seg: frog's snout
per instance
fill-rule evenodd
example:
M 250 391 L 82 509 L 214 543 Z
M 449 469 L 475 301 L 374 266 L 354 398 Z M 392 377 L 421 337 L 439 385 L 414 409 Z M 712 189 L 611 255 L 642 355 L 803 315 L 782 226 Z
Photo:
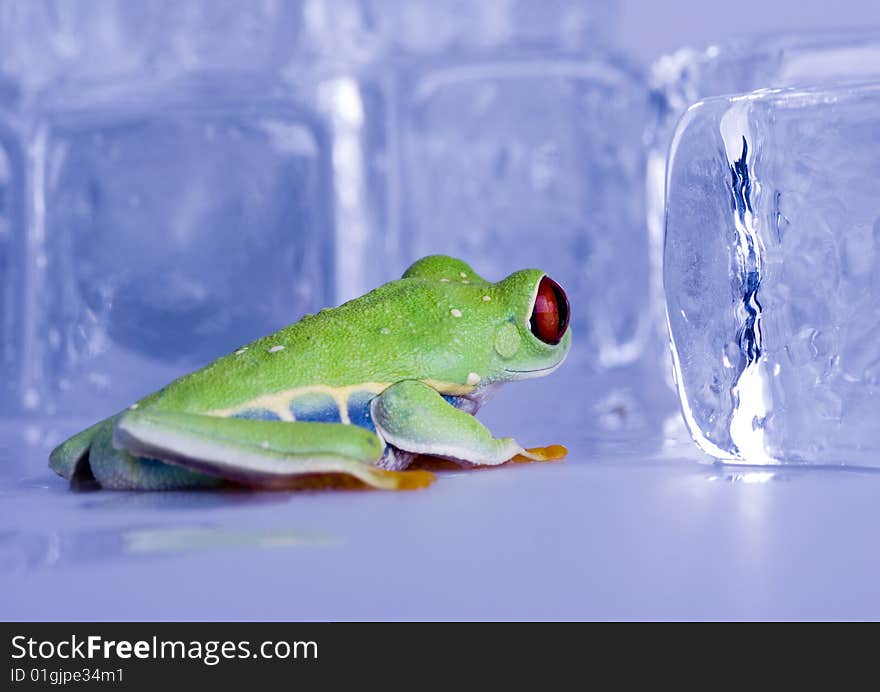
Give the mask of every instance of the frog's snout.
M 529 323 L 532 333 L 543 342 L 552 345 L 559 344 L 568 328 L 570 313 L 570 306 L 565 292 L 559 284 L 545 275 L 539 284 L 535 301 Z

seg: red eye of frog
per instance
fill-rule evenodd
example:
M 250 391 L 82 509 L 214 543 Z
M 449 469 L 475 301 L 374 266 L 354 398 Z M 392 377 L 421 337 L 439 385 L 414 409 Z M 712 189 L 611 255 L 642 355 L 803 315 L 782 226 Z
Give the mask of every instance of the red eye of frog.
M 531 332 L 543 342 L 553 345 L 558 344 L 567 330 L 569 319 L 569 305 L 567 297 L 562 288 L 553 280 L 546 276 L 541 279 L 530 321 Z

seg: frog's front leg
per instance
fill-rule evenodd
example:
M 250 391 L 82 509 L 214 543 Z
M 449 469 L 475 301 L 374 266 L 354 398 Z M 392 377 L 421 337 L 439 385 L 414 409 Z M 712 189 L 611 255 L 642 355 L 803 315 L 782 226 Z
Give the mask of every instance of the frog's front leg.
M 113 430 L 113 446 L 137 458 L 156 459 L 169 465 L 192 472 L 256 487 L 285 487 L 305 476 L 336 474 L 351 476 L 370 486 L 385 489 L 412 489 L 426 486 L 434 480 L 433 474 L 425 471 L 392 472 L 373 466 L 383 456 L 384 444 L 374 433 L 359 427 L 335 423 L 289 422 L 227 418 L 195 414 L 143 409 L 126 412 L 118 419 Z
M 544 448 L 523 449 L 513 438 L 495 438 L 487 428 L 471 415 L 454 407 L 435 390 L 422 382 L 409 380 L 393 384 L 371 402 L 371 414 L 376 429 L 389 446 L 414 455 L 428 455 L 476 465 L 499 465 L 509 461 L 540 461 L 561 459 L 566 453 L 565 448 L 558 445 Z

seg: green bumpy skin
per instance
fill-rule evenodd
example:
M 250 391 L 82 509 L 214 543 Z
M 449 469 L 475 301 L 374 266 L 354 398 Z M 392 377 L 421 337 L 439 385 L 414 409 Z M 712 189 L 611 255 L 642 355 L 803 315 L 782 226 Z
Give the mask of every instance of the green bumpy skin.
M 294 487 L 305 478 L 345 477 L 377 488 L 414 488 L 428 484 L 434 477 L 425 471 L 404 471 L 416 455 L 430 455 L 474 465 L 495 465 L 511 460 L 559 458 L 565 451 L 525 450 L 511 438 L 496 439 L 472 415 L 502 383 L 546 375 L 561 365 L 571 346 L 571 332 L 563 325 L 554 344 L 536 335 L 532 321 L 545 273 L 532 269 L 519 271 L 496 283 L 487 282 L 460 259 L 432 255 L 415 262 L 401 277 L 337 308 L 322 310 L 182 377 L 117 414 L 71 437 L 50 454 L 50 468 L 73 482 L 95 479 L 102 487 L 122 489 L 165 489 L 215 487 L 229 483 L 257 487 Z

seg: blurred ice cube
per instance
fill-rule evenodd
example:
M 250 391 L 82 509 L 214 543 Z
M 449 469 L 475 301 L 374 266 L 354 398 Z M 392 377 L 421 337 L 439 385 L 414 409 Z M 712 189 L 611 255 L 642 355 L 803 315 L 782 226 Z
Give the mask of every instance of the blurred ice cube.
M 660 311 L 649 308 L 663 299 L 650 291 L 661 283 L 651 279 L 644 205 L 644 137 L 652 107 L 644 79 L 625 60 L 602 47 L 598 27 L 611 14 L 610 3 L 512 2 L 380 3 L 386 13 L 376 12 L 378 28 L 387 42 L 392 73 L 380 81 L 389 106 L 388 222 L 379 225 L 383 248 L 394 261 L 367 265 L 366 285 L 399 277 L 400 267 L 425 254 L 442 253 L 462 257 L 487 279 L 498 280 L 519 268 L 539 266 L 561 283 L 571 297 L 576 345 L 566 366 L 568 394 L 564 405 L 551 384 L 535 386 L 524 415 L 545 409 L 581 428 L 630 436 L 635 427 L 660 430 L 656 420 L 675 408 L 656 405 L 659 400 L 674 401 L 664 385 Z M 353 285 L 345 295 L 358 293 Z
M 490 3 L 462 0 L 450 3 L 414 2 L 367 3 L 374 11 L 394 73 L 388 90 L 393 129 L 391 147 L 395 156 L 390 183 L 391 212 L 385 244 L 400 260 L 377 268 L 377 279 L 395 278 L 396 268 L 426 254 L 445 253 L 463 257 L 485 276 L 497 280 L 519 267 L 544 267 L 565 286 L 582 317 L 576 326 L 591 368 L 600 369 L 633 362 L 642 350 L 646 328 L 644 309 L 649 284 L 642 198 L 638 191 L 644 176 L 642 141 L 650 109 L 644 80 L 622 60 L 598 48 L 599 28 L 612 13 L 612 3 L 503 1 Z M 620 272 L 621 257 L 626 256 L 630 271 Z
M 239 344 L 264 334 L 335 301 L 335 220 L 343 193 L 335 181 L 366 177 L 340 160 L 338 136 L 361 137 L 362 122 L 341 132 L 338 103 L 322 104 L 323 82 L 356 83 L 349 75 L 377 46 L 358 0 L 238 1 L 0 0 L 0 355 L 0 410 L 100 416 Z M 348 209 L 339 229 L 347 232 L 355 215 Z
M 21 257 L 24 234 L 24 206 L 25 166 L 24 153 L 15 131 L 15 121 L 10 109 L 14 91 L 0 79 L 0 412 L 7 412 L 11 407 L 20 386 L 19 369 L 21 353 L 21 323 L 24 289 L 24 278 Z
M 880 84 L 849 88 L 761 91 L 742 96 L 709 99 L 691 107 L 675 133 L 669 163 L 664 280 L 678 386 L 688 427 L 700 446 L 715 457 L 748 463 L 804 462 L 816 464 L 878 465 L 880 401 L 880 198 L 876 183 L 880 170 Z
M 258 79 L 191 77 L 161 84 L 101 85 L 95 91 L 56 95 L 40 106 L 30 148 L 35 179 L 28 244 L 29 280 L 36 305 L 30 308 L 23 341 L 29 365 L 24 404 L 53 412 L 67 412 L 74 406 L 108 413 L 180 373 L 297 319 L 305 312 L 332 302 L 332 203 L 329 136 L 320 118 L 285 88 Z
M 400 246 L 407 260 L 438 252 L 464 257 L 486 276 L 497 280 L 519 267 L 537 267 L 547 271 L 566 288 L 576 309 L 578 337 L 591 367 L 599 369 L 633 362 L 640 355 L 646 339 L 649 272 L 643 201 L 639 193 L 645 170 L 641 141 L 648 113 L 647 92 L 641 80 L 611 62 L 525 59 L 448 65 L 412 71 L 400 89 L 401 179 L 402 201 Z
M 104 79 L 135 74 L 170 76 L 184 71 L 215 70 L 280 72 L 328 52 L 328 36 L 318 14 L 331 18 L 337 27 L 338 51 L 348 55 L 360 43 L 341 26 L 347 16 L 358 16 L 356 0 L 247 0 L 63 0 L 0 0 L 0 71 L 16 75 L 30 89 L 69 79 Z
M 566 286 L 575 306 L 578 344 L 571 366 L 585 381 L 571 388 L 594 402 L 608 401 L 619 420 L 645 420 L 635 409 L 660 371 L 644 359 L 653 323 L 646 307 L 650 286 L 644 219 L 642 140 L 650 106 L 644 80 L 622 60 L 606 52 L 601 37 L 614 9 L 611 0 L 537 3 L 524 0 L 433 2 L 424 1 L 322 0 L 235 2 L 0 0 L 0 68 L 21 86 L 5 157 L 21 159 L 21 227 L 0 252 L 18 244 L 24 287 L 21 302 L 15 402 L 29 411 L 95 416 L 110 412 L 182 372 L 328 303 L 353 297 L 399 274 L 412 259 L 435 251 L 461 256 L 491 279 L 525 266 L 543 267 Z M 578 406 L 567 407 L 573 419 L 583 418 Z
M 500 52 L 514 53 L 524 50 L 544 50 L 556 53 L 582 53 L 606 42 L 608 27 L 616 14 L 616 2 L 612 0 L 506 0 L 443 0 L 362 0 L 361 4 L 380 38 L 383 52 L 389 57 L 404 55 L 436 56 L 458 52 Z

